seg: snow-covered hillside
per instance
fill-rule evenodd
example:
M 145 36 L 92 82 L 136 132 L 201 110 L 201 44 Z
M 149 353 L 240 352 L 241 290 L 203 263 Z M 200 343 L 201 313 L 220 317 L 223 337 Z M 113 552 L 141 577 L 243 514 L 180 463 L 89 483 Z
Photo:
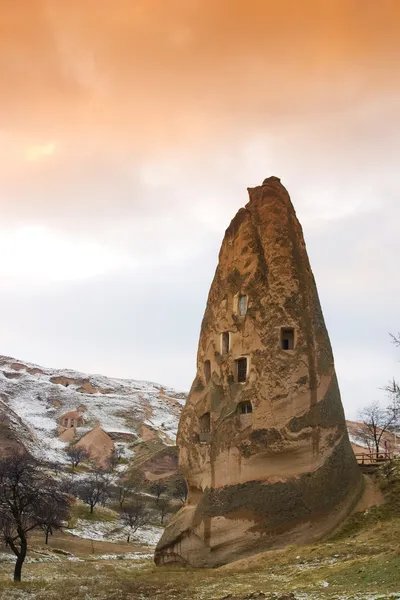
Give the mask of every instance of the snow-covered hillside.
M 89 431 L 99 426 L 115 441 L 129 443 L 142 439 L 149 439 L 156 434 L 166 444 L 174 444 L 180 413 L 186 398 L 185 394 L 154 383 L 110 378 L 100 375 L 89 375 L 70 370 L 58 370 L 45 368 L 0 355 L 0 422 L 6 423 L 8 434 L 21 442 L 33 453 L 43 459 L 60 462 L 65 462 L 65 448 L 68 443 L 58 439 L 62 432 L 61 419 L 66 413 L 80 409 L 83 416 L 83 425 L 76 428 L 76 437 L 80 438 Z M 0 428 L 0 443 L 2 433 Z

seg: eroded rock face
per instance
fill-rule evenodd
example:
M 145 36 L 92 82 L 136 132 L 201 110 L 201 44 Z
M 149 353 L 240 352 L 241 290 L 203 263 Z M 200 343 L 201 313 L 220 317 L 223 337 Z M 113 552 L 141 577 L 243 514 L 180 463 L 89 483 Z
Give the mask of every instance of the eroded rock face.
M 101 467 L 106 467 L 109 459 L 114 451 L 114 443 L 110 436 L 98 426 L 87 433 L 77 442 L 76 447 L 81 448 L 87 451 L 91 460 Z
M 300 225 L 286 190 L 277 178 L 271 177 L 260 186 L 249 190 L 250 202 L 235 215 L 225 234 L 201 329 L 197 362 L 197 374 L 180 420 L 178 439 L 181 466 L 189 487 L 188 501 L 168 526 L 156 549 L 156 564 L 178 563 L 214 567 L 269 548 L 311 541 L 332 530 L 350 511 L 361 493 L 362 481 L 348 438 L 330 344 Z

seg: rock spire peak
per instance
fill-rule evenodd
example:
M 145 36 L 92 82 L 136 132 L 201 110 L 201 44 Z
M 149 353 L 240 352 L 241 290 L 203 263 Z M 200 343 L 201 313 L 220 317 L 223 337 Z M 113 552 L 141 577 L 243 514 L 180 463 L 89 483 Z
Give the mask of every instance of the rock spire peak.
M 309 542 L 329 532 L 348 515 L 362 491 L 362 478 L 349 442 L 331 348 L 301 228 L 287 192 L 277 177 L 269 177 L 259 187 L 249 189 L 250 201 L 234 218 L 225 233 L 201 328 L 197 359 L 197 373 L 180 420 L 177 442 L 180 450 L 180 465 L 189 489 L 188 501 L 168 525 L 156 549 L 156 564 L 189 564 L 195 566 L 217 566 L 267 549 L 294 543 Z

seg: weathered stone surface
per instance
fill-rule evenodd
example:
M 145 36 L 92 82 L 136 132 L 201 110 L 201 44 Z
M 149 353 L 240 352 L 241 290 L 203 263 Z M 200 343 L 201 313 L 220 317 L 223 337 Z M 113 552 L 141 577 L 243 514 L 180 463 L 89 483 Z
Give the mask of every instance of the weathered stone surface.
M 106 467 L 111 456 L 114 450 L 114 443 L 110 436 L 98 426 L 87 433 L 77 442 L 75 446 L 86 450 L 91 460 L 95 462 L 99 466 Z
M 199 566 L 220 565 L 269 548 L 314 540 L 333 529 L 351 510 L 362 491 L 362 480 L 348 438 L 330 344 L 300 225 L 287 192 L 277 177 L 270 177 L 260 186 L 249 190 L 250 202 L 235 215 L 225 234 L 201 329 L 197 362 L 197 374 L 180 421 L 178 436 L 181 466 L 189 487 L 188 502 L 167 527 L 156 549 L 156 564 L 178 563 Z
M 85 424 L 84 415 L 84 411 L 79 409 L 74 411 L 69 411 L 63 415 L 60 419 L 60 425 L 66 428 L 75 427 L 80 427 Z

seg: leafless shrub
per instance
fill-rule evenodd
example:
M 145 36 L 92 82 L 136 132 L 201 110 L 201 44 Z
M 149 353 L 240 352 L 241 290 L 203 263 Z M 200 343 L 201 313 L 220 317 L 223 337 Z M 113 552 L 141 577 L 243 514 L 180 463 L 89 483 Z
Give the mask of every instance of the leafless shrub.
M 20 451 L 0 460 L 0 531 L 5 543 L 17 557 L 14 572 L 14 581 L 21 581 L 21 573 L 28 549 L 28 534 L 32 529 L 44 526 L 61 526 L 59 519 L 62 511 L 66 510 L 67 500 L 53 479 L 49 477 L 35 460 L 25 453 Z M 56 506 L 60 502 L 60 507 Z
M 105 505 L 106 502 L 110 495 L 112 479 L 109 474 L 102 470 L 98 469 L 89 474 L 82 480 L 75 484 L 74 489 L 74 493 L 85 503 L 89 505 L 91 514 L 93 514 L 95 506 L 99 503 Z
M 186 481 L 181 473 L 178 474 L 172 481 L 170 485 L 170 493 L 171 497 L 178 499 L 184 504 L 186 502 L 188 494 L 188 489 Z
M 156 504 L 158 505 L 161 495 L 167 491 L 167 485 L 161 480 L 157 480 L 149 484 L 149 490 L 156 498 Z
M 79 447 L 75 445 L 70 447 L 66 451 L 73 471 L 82 461 L 88 460 L 89 458 L 88 452 L 82 447 Z
M 151 518 L 147 503 L 145 499 L 139 496 L 136 496 L 123 510 L 120 515 L 120 519 L 125 526 L 129 528 L 129 532 L 127 538 L 127 542 L 129 543 L 131 536 L 141 527 L 147 524 Z
M 390 408 L 383 407 L 377 402 L 375 402 L 366 407 L 359 412 L 359 417 L 364 427 L 360 430 L 358 434 L 366 444 L 369 449 L 375 452 L 377 461 L 379 459 L 380 451 L 380 443 L 384 433 L 390 431 L 391 426 L 395 420 L 395 416 Z
M 161 525 L 163 525 L 165 517 L 172 512 L 172 508 L 171 501 L 169 498 L 159 498 L 157 503 L 156 504 L 156 508 L 158 511 L 160 517 L 160 521 Z

